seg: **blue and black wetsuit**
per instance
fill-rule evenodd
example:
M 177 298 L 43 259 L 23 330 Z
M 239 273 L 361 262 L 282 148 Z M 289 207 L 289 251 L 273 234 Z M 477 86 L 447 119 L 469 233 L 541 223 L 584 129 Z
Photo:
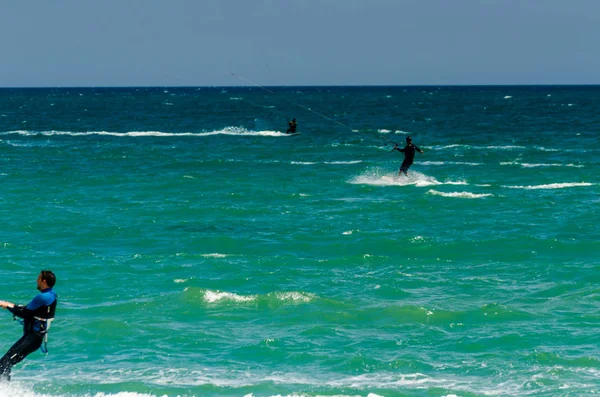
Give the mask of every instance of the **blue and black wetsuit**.
M 401 166 L 399 171 L 404 173 L 406 174 L 408 169 L 412 164 L 414 160 L 415 152 L 416 151 L 423 152 L 418 147 L 411 143 L 405 146 L 405 148 L 401 149 L 395 149 L 397 150 L 404 153 L 405 157 L 405 158 Z
M 292 119 L 294 120 L 288 122 L 289 126 L 289 127 L 285 133 L 292 134 L 296 133 L 297 125 L 296 119 Z
M 23 335 L 8 351 L 0 360 L 0 380 L 10 380 L 10 375 L 12 366 L 23 360 L 26 356 L 40 348 L 43 342 L 49 327 L 50 321 L 54 318 L 57 302 L 57 297 L 52 288 L 43 289 L 27 306 L 16 305 L 8 310 L 15 316 L 23 319 Z

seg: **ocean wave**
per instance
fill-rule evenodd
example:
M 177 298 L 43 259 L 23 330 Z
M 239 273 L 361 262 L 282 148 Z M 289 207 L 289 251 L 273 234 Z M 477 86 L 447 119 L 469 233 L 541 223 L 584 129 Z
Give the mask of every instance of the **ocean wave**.
M 546 167 L 566 167 L 581 168 L 585 167 L 583 165 L 571 164 L 551 163 L 541 163 L 537 164 L 533 163 L 520 163 L 520 165 L 524 168 Z
M 267 295 L 269 297 L 275 297 L 277 300 L 285 302 L 285 301 L 290 302 L 302 302 L 306 303 L 312 301 L 316 297 L 314 294 L 302 292 L 274 292 Z
M 447 161 L 449 162 L 443 161 L 420 161 L 422 162 L 418 162 L 422 165 L 464 165 L 475 166 L 479 166 L 483 165 L 483 163 L 465 162 L 459 162 Z
M 362 162 L 362 160 L 356 160 L 354 161 L 338 161 L 324 162 L 325 164 L 338 165 L 342 165 L 357 164 Z
M 38 393 L 32 390 L 30 390 L 20 385 L 6 383 L 4 384 L 0 384 L 0 397 L 72 397 L 76 396 L 89 397 L 164 397 L 166 396 L 163 394 L 158 395 L 143 393 L 122 391 L 113 393 L 106 393 L 102 392 L 81 394 L 46 394 Z
M 569 163 L 567 164 L 559 163 L 522 163 L 513 161 L 511 162 L 501 162 L 498 164 L 503 165 L 517 165 L 522 167 L 523 168 L 549 167 L 563 167 L 582 168 L 585 166 L 581 165 Z
M 433 195 L 437 195 L 445 197 L 463 198 L 472 199 L 488 197 L 493 196 L 493 194 L 478 194 L 467 192 L 442 192 L 432 189 L 431 189 L 426 193 Z
M 552 152 L 556 152 L 561 151 L 561 149 L 547 148 L 539 146 L 535 146 L 536 149 L 541 151 Z
M 394 130 L 393 133 L 396 134 L 401 134 L 408 135 L 412 134 L 411 132 L 400 130 Z M 392 130 L 386 129 L 378 129 L 377 132 L 380 133 L 384 134 L 388 134 L 392 132 Z
M 436 146 L 432 146 L 431 148 L 435 150 L 440 150 L 453 148 L 462 147 L 467 148 L 471 147 L 470 145 L 456 144 L 450 144 L 452 145 Z
M 262 131 L 254 131 L 239 127 L 227 127 L 223 129 L 205 132 L 180 132 L 180 133 L 156 131 L 136 131 L 122 132 L 100 131 L 88 131 L 84 132 L 74 131 L 58 131 L 54 130 L 44 131 L 39 131 L 19 130 L 0 132 L 0 135 L 43 136 L 71 136 L 75 137 L 90 136 L 134 137 L 197 137 L 217 135 L 250 136 L 270 136 L 274 137 L 285 136 L 292 136 L 283 132 L 266 130 Z
M 207 290 L 188 287 L 183 292 L 190 295 L 193 300 L 199 298 L 204 302 L 209 304 L 228 303 L 254 303 L 261 302 L 273 304 L 298 303 L 307 303 L 312 301 L 317 297 L 314 294 L 300 291 L 280 291 L 270 292 L 266 294 L 250 294 L 246 295 L 224 291 L 205 289 Z
M 173 279 L 174 283 L 184 283 L 188 281 L 190 279 L 174 279 L 174 281 Z
M 493 145 L 483 146 L 463 144 L 450 144 L 452 145 L 436 146 L 430 147 L 434 150 L 441 150 L 457 148 L 473 149 L 480 150 L 487 150 L 491 149 L 498 150 L 506 150 L 525 149 L 525 146 L 515 145 Z
M 568 390 L 574 395 L 594 394 L 599 390 L 595 382 L 599 372 L 584 362 L 574 368 L 565 367 L 563 360 L 552 357 L 548 360 L 543 354 L 537 353 L 525 357 L 531 361 L 530 366 L 521 370 L 517 368 L 507 376 L 511 378 L 506 380 L 495 374 L 488 376 L 473 376 L 455 375 L 451 369 L 442 374 L 429 374 L 427 368 L 403 371 L 393 370 L 395 363 L 404 364 L 401 359 L 383 363 L 377 361 L 375 365 L 385 365 L 389 369 L 378 372 L 347 374 L 315 373 L 269 370 L 246 369 L 242 370 L 215 368 L 172 366 L 168 368 L 148 368 L 142 369 L 102 371 L 91 376 L 87 374 L 77 374 L 77 383 L 87 384 L 84 392 L 59 392 L 51 395 L 34 391 L 32 387 L 11 383 L 0 384 L 0 397 L 162 397 L 174 395 L 185 397 L 213 395 L 216 388 L 226 388 L 228 395 L 235 394 L 251 397 L 255 395 L 278 397 L 328 396 L 333 397 L 353 397 L 357 396 L 378 397 L 392 395 L 432 394 L 446 397 L 468 395 L 530 395 L 534 380 L 560 380 L 534 384 L 535 394 L 556 395 L 568 383 Z M 483 358 L 475 352 L 471 360 L 463 360 L 456 368 L 462 374 L 486 368 L 488 359 Z M 130 391 L 98 392 L 94 388 L 106 390 L 108 384 L 113 389 L 132 389 L 153 390 L 153 394 Z M 448 365 L 442 360 L 436 366 L 443 371 Z M 177 387 L 175 394 L 163 389 Z M 512 334 L 512 338 L 518 342 L 522 337 Z M 309 395 L 301 390 L 314 389 Z M 494 335 L 489 340 L 495 342 L 498 336 Z M 277 392 L 281 389 L 286 390 L 283 394 Z
M 245 302 L 249 302 L 253 301 L 257 299 L 257 295 L 240 295 L 233 293 L 217 291 L 206 290 L 204 293 L 204 300 L 209 303 L 213 303 L 221 301 Z
M 503 187 L 507 188 L 518 189 L 525 189 L 529 190 L 540 189 L 561 189 L 573 187 L 577 187 L 592 186 L 592 183 L 582 182 L 578 182 L 574 183 L 558 183 L 539 185 L 534 185 L 522 186 L 514 185 L 516 186 L 504 185 Z
M 208 254 L 201 254 L 202 257 L 213 258 L 224 258 L 230 255 L 225 254 L 215 253 L 210 253 Z
M 38 147 L 57 147 L 58 145 L 50 143 L 46 140 L 39 142 L 41 141 L 20 141 L 4 140 L 0 140 L 1 143 L 12 147 L 23 147 L 27 148 Z
M 326 161 L 322 162 L 300 161 L 291 161 L 290 164 L 297 165 L 313 165 L 317 164 L 338 165 L 346 165 L 357 164 L 362 163 L 362 160 L 356 160 L 352 161 Z
M 439 182 L 436 178 L 414 171 L 409 171 L 408 176 L 399 176 L 395 174 L 384 173 L 378 169 L 368 171 L 349 180 L 348 183 L 353 184 L 361 184 L 379 186 L 404 186 L 413 185 L 419 187 L 423 187 L 435 185 L 454 184 L 467 184 L 463 181 L 453 181 Z

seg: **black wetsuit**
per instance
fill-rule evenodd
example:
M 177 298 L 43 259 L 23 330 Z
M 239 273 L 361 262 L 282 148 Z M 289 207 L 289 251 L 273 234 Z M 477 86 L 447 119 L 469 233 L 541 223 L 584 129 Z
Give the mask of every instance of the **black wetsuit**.
M 40 348 L 44 340 L 45 335 L 49 326 L 49 320 L 54 318 L 57 301 L 57 296 L 51 288 L 42 290 L 27 306 L 16 305 L 8 310 L 15 316 L 23 319 L 23 335 L 8 351 L 0 360 L 0 380 L 10 380 L 10 375 L 12 366 L 20 362 L 28 355 Z
M 289 123 L 289 127 L 286 133 L 296 133 L 297 123 L 296 121 L 290 121 Z
M 405 158 L 400 168 L 400 172 L 404 172 L 406 175 L 406 173 L 408 169 L 412 164 L 414 160 L 415 152 L 417 151 L 421 152 L 421 149 L 411 143 L 405 146 L 405 148 L 401 149 L 396 149 L 399 151 L 404 153 L 405 157 Z

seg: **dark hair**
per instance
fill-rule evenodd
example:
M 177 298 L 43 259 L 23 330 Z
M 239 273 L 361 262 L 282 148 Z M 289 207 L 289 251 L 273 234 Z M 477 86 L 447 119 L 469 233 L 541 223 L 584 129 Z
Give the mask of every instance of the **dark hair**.
M 407 141 L 412 140 L 411 136 L 407 136 L 406 139 Z
M 45 281 L 46 281 L 47 285 L 51 288 L 55 285 L 56 281 L 56 278 L 53 272 L 48 270 L 42 270 L 41 273 L 41 279 Z

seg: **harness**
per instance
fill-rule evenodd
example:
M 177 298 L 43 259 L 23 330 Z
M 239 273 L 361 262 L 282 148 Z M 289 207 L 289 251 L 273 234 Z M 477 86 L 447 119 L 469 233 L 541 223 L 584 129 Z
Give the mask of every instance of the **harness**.
M 33 331 L 36 333 L 43 335 L 43 341 L 40 347 L 40 351 L 44 354 L 48 354 L 47 344 L 48 340 L 48 332 L 50 328 L 52 322 L 55 318 L 43 318 L 35 316 L 34 315 L 33 319 L 40 327 L 40 331 Z M 23 326 L 25 329 L 26 325 L 25 320 L 17 317 L 13 315 L 13 319 Z M 29 328 L 32 328 L 36 325 L 34 325 Z
M 34 333 L 43 337 L 41 346 L 40 347 L 40 351 L 44 354 L 48 354 L 47 344 L 48 338 L 48 334 L 52 321 L 54 320 L 57 303 L 56 294 L 54 300 L 49 306 L 41 306 L 27 314 L 24 306 L 16 306 L 19 310 L 18 318 L 14 312 L 13 318 L 23 326 L 24 333 Z

